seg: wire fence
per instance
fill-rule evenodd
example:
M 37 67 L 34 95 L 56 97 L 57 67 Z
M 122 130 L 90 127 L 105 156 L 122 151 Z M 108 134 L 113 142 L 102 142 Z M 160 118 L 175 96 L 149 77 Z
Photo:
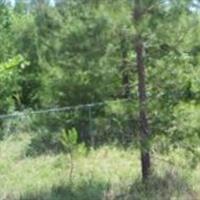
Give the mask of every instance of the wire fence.
M 82 142 L 89 146 L 97 147 L 103 144 L 118 144 L 127 147 L 132 146 L 139 147 L 140 143 L 139 128 L 139 115 L 137 102 L 130 98 L 128 99 L 118 99 L 86 104 L 82 104 L 75 106 L 56 107 L 47 109 L 31 110 L 31 109 L 13 113 L 0 115 L 0 138 L 4 138 L 11 135 L 23 134 L 27 134 L 31 135 L 32 141 L 30 145 L 33 145 L 33 149 L 37 151 L 43 152 L 46 150 L 53 150 L 57 151 L 58 145 L 58 138 L 63 131 L 67 133 L 74 128 L 77 132 L 78 136 L 78 142 L 82 143 Z M 163 149 L 167 149 L 171 146 L 173 146 L 173 142 L 170 142 L 164 138 L 160 137 L 159 140 L 155 140 L 152 148 L 157 153 L 151 152 L 153 159 L 167 164 L 170 166 L 178 166 L 171 161 L 159 156 L 159 151 Z M 159 123 L 156 119 L 152 120 L 150 115 L 149 123 L 152 133 L 157 127 L 159 130 Z M 193 148 L 190 146 L 185 146 L 182 148 L 192 152 Z M 173 138 L 173 135 L 169 136 Z M 161 127 L 159 131 L 163 128 Z
M 87 104 L 83 104 L 75 106 L 57 107 L 48 109 L 34 110 L 27 110 L 20 112 L 16 112 L 8 114 L 0 115 L 0 125 L 1 127 L 0 134 L 2 137 L 19 133 L 29 133 L 33 135 L 33 137 L 40 135 L 40 137 L 44 138 L 48 144 L 48 138 L 51 143 L 51 138 L 54 137 L 64 130 L 66 132 L 72 129 L 76 129 L 80 141 L 92 146 L 96 146 L 106 142 L 118 142 L 121 144 L 126 144 L 136 141 L 136 137 L 138 129 L 138 115 L 136 111 L 137 105 L 130 99 L 118 99 L 114 100 L 93 103 Z
M 28 116 L 38 114 L 45 114 L 53 112 L 58 112 L 71 111 L 75 111 L 80 110 L 86 108 L 90 109 L 96 107 L 108 104 L 109 103 L 126 102 L 130 101 L 130 99 L 120 99 L 118 100 L 113 100 L 100 102 L 85 104 L 80 104 L 76 106 L 74 106 L 58 107 L 46 109 L 42 109 L 34 111 L 25 111 L 19 112 L 8 114 L 4 114 L 0 115 L 0 119 L 2 120 L 12 118 L 17 118 L 23 116 Z

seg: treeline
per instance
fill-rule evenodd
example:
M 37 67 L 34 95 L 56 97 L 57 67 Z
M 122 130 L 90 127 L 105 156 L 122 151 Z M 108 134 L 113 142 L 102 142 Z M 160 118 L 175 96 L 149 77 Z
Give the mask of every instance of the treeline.
M 1 92 L 1 104 L 0 109 L 2 114 L 14 112 L 19 112 L 29 109 L 35 110 L 56 107 L 70 106 L 128 98 L 135 95 L 136 87 L 131 87 L 136 81 L 134 73 L 134 54 L 131 43 L 133 30 L 131 16 L 126 14 L 131 11 L 131 4 L 121 1 L 115 1 L 115 3 L 103 1 L 66 1 L 60 2 L 55 5 L 40 1 L 27 4 L 22 1 L 17 1 L 15 7 L 3 4 L 1 5 L 2 17 L 2 27 L 1 38 L 2 42 L 1 51 L 1 58 L 3 77 L 1 80 L 1 85 L 3 89 Z M 126 111 L 124 108 L 121 116 L 115 108 L 107 108 L 100 106 L 92 108 L 92 115 L 89 120 L 89 110 L 84 108 L 76 113 L 57 113 L 46 116 L 38 116 L 34 126 L 39 129 L 44 126 L 52 131 L 56 131 L 62 128 L 76 127 L 80 133 L 82 139 L 86 141 L 90 140 L 89 136 L 91 120 L 97 116 L 99 117 L 93 125 L 93 129 L 101 131 L 103 127 L 107 127 L 108 136 L 114 135 L 123 122 L 121 119 L 128 121 L 128 116 L 124 117 Z M 120 122 L 112 122 L 116 117 Z M 113 123 L 119 126 L 112 129 Z M 103 132 L 99 140 L 103 141 Z M 73 121 L 70 123 L 65 121 Z
M 133 2 L 124 0 L 95 1 L 91 0 L 70 0 L 66 1 L 57 1 L 53 4 L 48 1 L 32 1 L 28 4 L 23 1 L 17 1 L 14 7 L 4 3 L 0 5 L 0 65 L 1 69 L 0 86 L 0 110 L 1 114 L 32 109 L 68 106 L 119 99 L 130 98 L 131 102 L 128 106 L 118 105 L 111 105 L 106 108 L 94 108 L 91 118 L 95 118 L 102 138 L 108 138 L 110 134 L 121 137 L 124 132 L 118 127 L 124 127 L 124 118 L 128 123 L 128 128 L 132 127 L 133 133 L 137 135 L 137 112 L 138 104 L 136 56 L 134 48 L 136 31 L 140 33 L 144 41 L 144 62 L 147 73 L 147 86 L 148 110 L 151 134 L 153 139 L 158 139 L 161 143 L 163 138 L 163 147 L 168 149 L 168 143 L 177 146 L 182 141 L 190 146 L 195 144 L 199 141 L 200 129 L 198 121 L 200 117 L 199 110 L 200 88 L 199 79 L 200 72 L 199 39 L 198 35 L 200 30 L 198 9 L 191 7 L 191 1 L 184 1 L 177 3 L 173 1 L 151 1 L 146 5 L 147 11 L 140 24 L 136 26 L 133 19 Z M 73 122 L 70 126 L 78 127 L 79 131 L 86 132 L 89 125 L 88 111 L 75 115 L 66 114 L 68 118 L 73 118 L 76 123 Z M 63 116 L 59 117 L 55 114 L 52 119 L 44 120 L 42 116 L 35 124 L 38 128 L 43 123 L 52 129 L 56 127 L 67 127 Z M 107 129 L 108 124 L 106 120 L 116 118 Z
M 132 44 L 128 42 L 131 37 L 131 22 L 127 14 L 130 10 L 130 6 L 125 4 L 125 8 L 121 1 L 116 2 L 114 7 L 109 3 L 98 3 L 93 1 L 89 1 L 84 3 L 80 1 L 66 1 L 67 3 L 59 3 L 56 7 L 49 6 L 41 1 L 40 4 L 36 4 L 27 10 L 27 4 L 17 3 L 14 9 L 8 7 L 2 6 L 2 24 L 3 32 L 1 32 L 1 62 L 5 62 L 17 55 L 21 55 L 28 63 L 21 69 L 17 68 L 20 72 L 14 76 L 21 76 L 15 84 L 16 89 L 12 89 L 11 94 L 7 95 L 2 93 L 0 96 L 7 98 L 3 102 L 8 102 L 8 106 L 2 106 L 1 109 L 4 113 L 11 109 L 38 108 L 51 107 L 57 105 L 62 106 L 83 104 L 87 103 L 119 98 L 126 96 L 123 84 L 129 84 L 129 82 L 125 83 L 125 74 L 132 70 L 134 53 L 132 51 Z M 120 9 L 120 16 L 118 16 L 119 10 Z

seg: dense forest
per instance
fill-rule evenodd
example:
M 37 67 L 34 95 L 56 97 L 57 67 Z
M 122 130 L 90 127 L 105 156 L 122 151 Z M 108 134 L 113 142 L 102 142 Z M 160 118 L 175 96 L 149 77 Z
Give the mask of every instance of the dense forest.
M 92 199 L 103 200 L 128 199 L 133 200 L 188 199 L 195 200 L 200 199 L 200 176 L 199 172 L 200 154 L 200 46 L 200 40 L 198 36 L 200 29 L 200 2 L 196 0 L 55 0 L 18 0 L 12 1 L 0 0 L 0 127 L 0 177 L 1 183 L 0 200 L 88 200 Z

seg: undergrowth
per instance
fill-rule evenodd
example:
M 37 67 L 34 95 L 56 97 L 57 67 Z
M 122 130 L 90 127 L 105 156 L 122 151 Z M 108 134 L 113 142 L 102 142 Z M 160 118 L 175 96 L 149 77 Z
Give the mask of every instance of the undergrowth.
M 83 150 L 76 151 L 73 157 L 73 172 L 72 177 L 69 177 L 70 165 L 69 155 L 67 153 L 51 154 L 45 154 L 33 157 L 27 156 L 26 151 L 30 142 L 30 136 L 24 134 L 16 136 L 12 136 L 5 140 L 0 142 L 0 199 L 3 200 L 112 200 L 116 199 L 139 200 L 151 200 L 169 199 L 194 200 L 198 199 L 200 192 L 200 182 L 199 165 L 194 170 L 186 166 L 187 161 L 181 158 L 181 151 L 174 152 L 167 156 L 163 157 L 164 159 L 173 158 L 175 164 L 173 166 L 160 160 L 153 160 L 154 166 L 154 172 L 149 182 L 145 186 L 141 182 L 140 171 L 139 154 L 137 150 L 131 148 L 127 150 L 113 146 L 103 146 L 95 150 L 91 149 L 86 153 L 82 153 Z M 181 167 L 180 160 L 182 165 L 187 167 Z

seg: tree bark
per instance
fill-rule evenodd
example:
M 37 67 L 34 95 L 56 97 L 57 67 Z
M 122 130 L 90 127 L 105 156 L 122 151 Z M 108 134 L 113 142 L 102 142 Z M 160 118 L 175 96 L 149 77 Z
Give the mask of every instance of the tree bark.
M 146 75 L 144 63 L 144 46 L 142 37 L 140 32 L 138 30 L 137 33 L 135 40 L 136 63 L 137 67 L 138 79 L 138 84 L 139 104 L 139 127 L 140 135 L 141 155 L 141 160 L 142 176 L 143 182 L 147 181 L 149 177 L 151 169 L 151 166 L 150 151 L 148 143 L 149 139 L 149 130 L 147 114 L 147 106 L 146 87 L 145 83 L 146 77 L 145 79 Z M 137 26 L 140 22 L 142 17 L 142 10 L 141 1 L 139 0 L 135 0 L 134 17 L 134 21 L 136 25 L 137 30 Z

